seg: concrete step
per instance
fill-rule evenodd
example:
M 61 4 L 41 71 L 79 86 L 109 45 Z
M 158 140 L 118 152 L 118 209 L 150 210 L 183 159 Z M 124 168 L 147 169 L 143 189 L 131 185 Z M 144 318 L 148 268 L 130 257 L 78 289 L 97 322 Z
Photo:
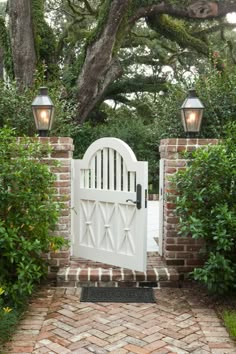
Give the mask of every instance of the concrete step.
M 71 258 L 69 267 L 59 269 L 57 276 L 57 286 L 62 287 L 76 287 L 95 286 L 99 287 L 103 286 L 112 287 L 152 287 L 156 288 L 169 287 L 179 287 L 179 275 L 176 269 L 168 267 L 166 265 L 159 255 L 155 252 L 148 252 L 147 272 L 139 272 L 132 270 L 113 266 L 80 258 L 79 259 Z

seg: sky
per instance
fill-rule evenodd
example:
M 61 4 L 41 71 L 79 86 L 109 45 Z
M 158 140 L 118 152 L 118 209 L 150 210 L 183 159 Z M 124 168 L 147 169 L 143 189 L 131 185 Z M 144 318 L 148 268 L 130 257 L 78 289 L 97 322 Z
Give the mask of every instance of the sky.
M 228 22 L 232 23 L 236 23 L 236 13 L 231 13 L 227 15 L 227 18 Z

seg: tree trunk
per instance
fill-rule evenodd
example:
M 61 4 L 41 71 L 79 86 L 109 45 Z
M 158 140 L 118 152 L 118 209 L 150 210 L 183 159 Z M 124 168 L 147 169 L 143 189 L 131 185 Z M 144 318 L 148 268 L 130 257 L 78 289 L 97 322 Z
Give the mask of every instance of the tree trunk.
M 122 69 L 118 61 L 113 57 L 112 53 L 116 39 L 116 36 L 123 18 L 127 10 L 129 4 L 129 0 L 113 0 L 109 6 L 109 10 L 106 21 L 103 25 L 103 28 L 98 38 L 88 45 L 84 62 L 83 67 L 78 79 L 78 93 L 79 111 L 77 119 L 81 123 L 85 121 L 90 113 L 101 99 L 107 87 L 116 79 L 122 75 Z
M 14 70 L 15 78 L 20 88 L 23 89 L 32 85 L 33 81 L 33 76 L 35 71 L 36 65 L 36 57 L 34 39 L 32 21 L 32 17 L 31 0 L 9 0 L 9 16 L 10 20 L 9 22 L 11 42 L 13 61 Z

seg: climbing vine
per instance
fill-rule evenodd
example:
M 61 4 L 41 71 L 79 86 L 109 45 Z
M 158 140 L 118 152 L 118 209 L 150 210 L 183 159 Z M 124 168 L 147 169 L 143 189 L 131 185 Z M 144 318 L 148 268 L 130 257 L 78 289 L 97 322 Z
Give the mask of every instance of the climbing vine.
M 5 19 L 2 17 L 0 17 L 0 44 L 3 49 L 3 56 L 4 66 L 8 75 L 10 79 L 13 79 L 14 75 L 13 63 L 11 50 L 10 39 L 8 31 L 5 24 Z
M 37 63 L 38 69 L 43 64 L 47 66 L 47 70 L 46 75 L 52 78 L 56 78 L 58 75 L 58 66 L 54 63 L 56 63 L 56 42 L 55 37 L 52 30 L 45 20 L 44 17 L 44 0 L 32 0 L 32 12 L 33 26 Z

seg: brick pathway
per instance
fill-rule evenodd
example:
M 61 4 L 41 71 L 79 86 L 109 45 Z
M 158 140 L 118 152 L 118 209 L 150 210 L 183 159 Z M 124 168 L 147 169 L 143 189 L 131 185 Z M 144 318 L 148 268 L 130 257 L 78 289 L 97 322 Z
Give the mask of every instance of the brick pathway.
M 17 332 L 8 346 L 4 353 L 32 353 L 36 354 L 45 353 L 51 354 L 56 353 L 64 354 L 69 353 L 94 353 L 101 354 L 105 353 L 122 354 L 130 353 L 143 354 L 151 353 L 168 354 L 183 354 L 187 353 L 200 354 L 212 353 L 217 354 L 236 353 L 236 347 L 213 310 L 207 308 L 192 289 L 155 289 L 157 304 L 84 303 L 80 303 L 80 289 L 66 288 L 51 288 L 41 290 L 33 300 L 25 317 L 20 324 Z

